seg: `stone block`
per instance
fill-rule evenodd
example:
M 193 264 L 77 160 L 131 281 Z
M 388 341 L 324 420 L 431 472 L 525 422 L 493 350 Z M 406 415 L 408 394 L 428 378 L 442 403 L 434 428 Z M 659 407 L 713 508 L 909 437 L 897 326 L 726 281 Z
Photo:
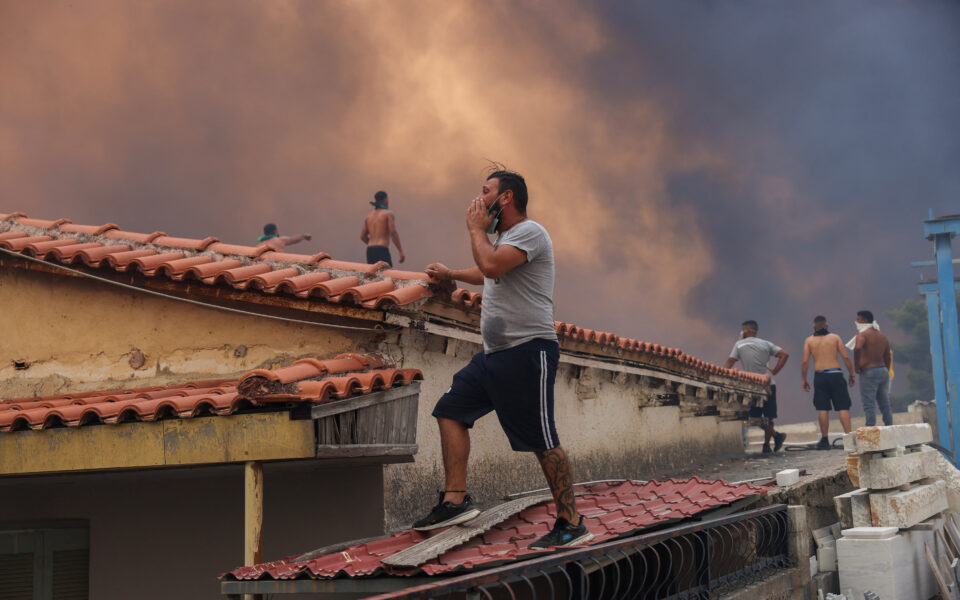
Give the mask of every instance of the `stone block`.
M 905 599 L 920 598 L 916 593 L 915 567 L 911 558 L 912 554 L 909 540 L 905 536 L 897 535 L 895 529 L 888 528 L 893 530 L 893 535 L 874 539 L 848 536 L 848 530 L 844 532 L 844 536 L 837 541 L 836 551 L 840 589 L 844 591 L 853 590 L 853 598 L 863 598 L 866 590 L 874 591 L 882 599 Z
M 903 530 L 899 533 L 907 538 L 912 554 L 910 558 L 915 570 L 914 574 L 916 582 L 918 598 L 932 598 L 938 594 L 938 588 L 932 572 L 928 565 L 924 549 L 924 543 L 928 544 L 935 557 L 946 553 L 946 549 L 940 544 L 936 534 L 937 529 L 942 529 L 944 521 L 943 517 L 933 517 L 907 530 Z
M 948 505 L 945 482 L 937 481 L 933 483 L 919 485 L 905 491 L 870 493 L 870 507 L 873 525 L 877 527 L 888 526 L 902 528 L 908 528 L 941 512 L 948 509 Z
M 851 482 L 856 487 L 861 487 L 859 480 L 859 468 L 860 456 L 855 454 L 846 456 L 846 471 Z
M 856 442 L 856 438 L 855 433 L 852 432 L 844 435 L 842 439 L 843 443 L 844 450 L 850 453 L 854 453 L 857 452 Z
M 784 487 L 798 483 L 800 479 L 799 470 L 797 469 L 788 469 L 780 471 L 776 474 L 777 486 Z
M 859 478 L 860 486 L 871 490 L 896 488 L 905 484 L 936 476 L 937 472 L 935 451 L 928 447 L 923 447 L 922 451 L 908 452 L 900 456 L 890 457 L 885 457 L 878 453 L 867 453 L 859 456 Z
M 869 489 L 867 493 L 851 497 L 852 514 L 854 527 L 873 527 L 873 521 L 870 502 Z
M 815 590 L 811 597 L 815 599 L 818 597 L 816 591 L 822 591 L 824 595 L 833 593 L 836 594 L 840 592 L 839 585 L 839 579 L 837 571 L 825 571 L 817 574 L 817 575 L 814 579 Z
M 820 547 L 817 551 L 818 568 L 822 572 L 837 571 L 837 564 L 836 545 Z
M 813 537 L 817 547 L 818 548 L 835 545 L 835 537 L 833 533 L 833 526 L 825 526 L 812 532 Z
M 932 441 L 932 430 L 927 423 L 886 426 L 859 427 L 854 433 L 854 442 L 849 445 L 845 435 L 844 442 L 845 450 L 851 445 L 854 449 L 850 451 L 860 454 L 894 449 L 900 446 L 905 447 L 927 443 Z
M 937 478 L 944 480 L 947 488 L 948 500 L 951 510 L 955 512 L 960 512 L 960 471 L 947 459 L 940 452 L 936 452 L 934 457 L 937 474 Z
M 899 530 L 895 527 L 881 527 L 863 526 L 842 530 L 842 538 L 851 539 L 871 540 L 878 539 L 888 539 L 896 536 Z
M 841 525 L 838 521 L 831 526 L 831 531 L 833 535 L 834 539 L 839 539 L 842 535 L 842 529 Z
M 855 527 L 853 512 L 853 500 L 854 496 L 863 496 L 862 502 L 865 502 L 864 512 L 860 526 L 867 526 L 869 515 L 869 502 L 868 495 L 869 491 L 865 489 L 859 489 L 834 497 L 834 502 L 839 521 L 839 528 L 844 529 Z M 839 539 L 840 533 L 836 532 L 834 537 Z

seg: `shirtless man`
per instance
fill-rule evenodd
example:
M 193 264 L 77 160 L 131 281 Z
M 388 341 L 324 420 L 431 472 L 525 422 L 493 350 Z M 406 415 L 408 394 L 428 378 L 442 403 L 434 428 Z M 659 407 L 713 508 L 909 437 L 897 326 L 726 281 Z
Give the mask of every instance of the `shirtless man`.
M 309 241 L 312 239 L 310 234 L 304 234 L 297 236 L 291 236 L 287 237 L 279 235 L 277 225 L 272 223 L 268 223 L 263 227 L 264 234 L 257 239 L 258 244 L 265 244 L 275 251 L 280 252 L 288 245 L 295 244 L 305 240 Z
M 854 362 L 857 372 L 860 376 L 860 390 L 865 416 L 865 425 L 870 426 L 876 425 L 877 410 L 878 406 L 882 416 L 884 425 L 893 425 L 892 411 L 889 399 L 889 371 L 892 359 L 889 341 L 879 330 L 875 323 L 873 313 L 867 310 L 862 310 L 857 313 L 856 321 L 859 332 L 856 338 L 854 352 Z
M 838 413 L 844 433 L 850 433 L 851 427 L 849 410 L 852 403 L 847 388 L 855 385 L 854 369 L 849 356 L 839 335 L 829 333 L 827 321 L 823 315 L 814 318 L 814 333 L 805 340 L 801 367 L 802 387 L 804 391 L 809 392 L 810 386 L 807 381 L 807 369 L 811 355 L 814 362 L 814 405 L 817 410 L 821 434 L 821 438 L 817 446 L 817 450 L 827 450 L 831 447 L 828 438 L 830 402 Z M 838 352 L 842 358 L 847 369 L 849 376 L 846 383 L 837 358 Z
M 373 264 L 380 261 L 386 262 L 392 267 L 393 265 L 389 248 L 391 239 L 399 251 L 399 263 L 405 262 L 405 257 L 395 223 L 394 215 L 389 209 L 388 194 L 384 191 L 379 191 L 374 195 L 375 201 L 370 203 L 374 208 L 365 218 L 360 238 L 367 246 L 367 264 Z

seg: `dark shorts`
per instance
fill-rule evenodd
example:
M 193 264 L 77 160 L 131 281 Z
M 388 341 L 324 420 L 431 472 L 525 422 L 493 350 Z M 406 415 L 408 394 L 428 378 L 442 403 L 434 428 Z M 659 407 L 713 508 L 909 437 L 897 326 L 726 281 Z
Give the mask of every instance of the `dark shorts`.
M 377 245 L 368 245 L 366 249 L 367 263 L 370 264 L 374 264 L 380 261 L 387 262 L 392 268 L 392 258 L 388 247 Z
M 754 406 L 750 407 L 749 414 L 750 418 L 759 418 L 764 417 L 768 419 L 773 420 L 777 418 L 777 410 L 776 389 L 776 385 L 770 385 L 770 392 L 763 406 Z
M 831 411 L 831 403 L 834 411 L 849 410 L 851 406 L 851 400 L 849 395 L 847 382 L 842 372 L 815 372 L 814 377 L 814 396 L 813 400 L 815 408 L 819 411 Z
M 476 420 L 494 410 L 513 450 L 524 452 L 540 452 L 560 445 L 554 422 L 554 385 L 559 357 L 559 347 L 557 341 L 536 339 L 512 348 L 487 355 L 482 352 L 475 355 L 467 366 L 454 375 L 452 385 L 437 403 L 432 415 L 457 421 L 471 428 Z

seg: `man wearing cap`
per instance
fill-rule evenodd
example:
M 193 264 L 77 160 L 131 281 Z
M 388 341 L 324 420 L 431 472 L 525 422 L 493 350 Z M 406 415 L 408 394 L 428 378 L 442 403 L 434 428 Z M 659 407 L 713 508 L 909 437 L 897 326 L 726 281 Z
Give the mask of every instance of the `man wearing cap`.
M 374 201 L 369 203 L 374 207 L 365 218 L 360 238 L 367 245 L 366 252 L 367 264 L 374 264 L 382 260 L 393 267 L 389 246 L 391 239 L 398 249 L 400 263 L 405 262 L 405 257 L 395 223 L 394 215 L 389 209 L 389 199 L 387 193 L 381 190 L 375 193 Z

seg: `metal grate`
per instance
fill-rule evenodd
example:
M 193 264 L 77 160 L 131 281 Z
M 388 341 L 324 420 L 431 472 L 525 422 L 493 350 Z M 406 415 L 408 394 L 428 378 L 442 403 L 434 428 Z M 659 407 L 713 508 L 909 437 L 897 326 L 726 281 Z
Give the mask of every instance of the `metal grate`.
M 766 577 L 776 571 L 790 566 L 788 554 L 788 523 L 786 505 L 774 505 L 712 520 L 695 523 L 578 549 L 551 554 L 547 556 L 376 596 L 376 600 L 428 598 L 482 598 L 490 600 L 509 599 L 587 598 L 602 599 L 636 598 L 641 600 L 711 598 Z

